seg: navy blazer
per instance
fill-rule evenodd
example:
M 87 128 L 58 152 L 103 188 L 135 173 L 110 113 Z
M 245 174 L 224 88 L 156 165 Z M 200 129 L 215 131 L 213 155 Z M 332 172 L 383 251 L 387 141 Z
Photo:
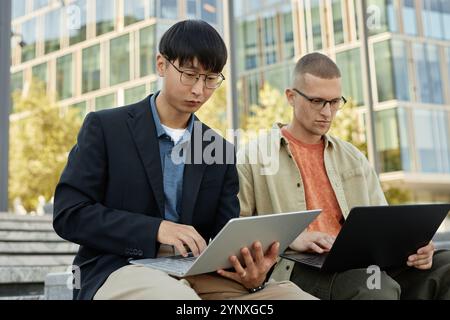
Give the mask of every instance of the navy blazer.
M 69 154 L 68 161 L 55 191 L 53 227 L 59 236 L 80 246 L 73 264 L 81 269 L 81 289 L 74 289 L 74 299 L 92 299 L 111 273 L 127 264 L 130 258 L 154 258 L 157 254 L 160 244 L 156 240 L 159 227 L 164 217 L 164 205 L 163 176 L 155 125 L 150 108 L 150 96 L 144 100 L 133 105 L 91 113 L 87 116 L 79 133 L 77 143 Z M 200 142 L 202 152 L 211 143 L 222 148 L 221 153 L 224 157 L 231 155 L 232 163 L 227 163 L 225 158 L 215 163 L 185 164 L 183 180 L 181 223 L 193 226 L 206 241 L 215 236 L 229 219 L 239 216 L 240 209 L 238 198 L 239 184 L 235 161 L 234 147 L 214 131 L 212 142 L 199 140 L 197 131 L 193 130 L 189 154 L 193 155 L 194 150 L 198 149 Z M 199 122 L 203 133 L 210 128 Z

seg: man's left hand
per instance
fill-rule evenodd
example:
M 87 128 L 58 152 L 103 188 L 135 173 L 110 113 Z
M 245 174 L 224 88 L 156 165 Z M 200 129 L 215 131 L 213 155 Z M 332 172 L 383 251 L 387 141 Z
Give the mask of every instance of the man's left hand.
M 430 242 L 428 245 L 419 249 L 416 254 L 409 256 L 407 263 L 408 267 L 414 267 L 420 270 L 427 270 L 431 268 L 432 267 L 434 251 L 435 248 L 433 242 Z
M 236 272 L 230 272 L 223 270 L 218 270 L 218 273 L 222 276 L 233 280 L 241 284 L 248 289 L 257 287 L 263 284 L 270 269 L 276 263 L 278 255 L 279 246 L 278 242 L 273 243 L 266 253 L 264 254 L 260 241 L 253 243 L 251 252 L 247 247 L 241 249 L 241 254 L 245 263 L 245 267 L 241 265 L 239 259 L 235 256 L 230 256 L 229 259 Z

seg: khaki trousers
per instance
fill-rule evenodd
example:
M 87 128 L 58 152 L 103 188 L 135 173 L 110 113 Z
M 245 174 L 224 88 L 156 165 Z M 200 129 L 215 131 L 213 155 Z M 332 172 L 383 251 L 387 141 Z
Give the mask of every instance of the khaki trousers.
M 161 271 L 145 267 L 133 265 L 128 265 L 112 273 L 95 295 L 94 300 L 190 300 L 219 300 L 228 299 L 251 300 L 317 300 L 313 296 L 303 291 L 293 283 L 289 281 L 284 281 L 280 282 L 270 281 L 263 290 L 250 294 L 245 287 L 238 283 L 223 277 L 215 273 L 192 276 L 180 279 L 172 277 Z M 168 248 L 162 248 L 159 252 L 159 257 L 171 252 L 164 251 Z

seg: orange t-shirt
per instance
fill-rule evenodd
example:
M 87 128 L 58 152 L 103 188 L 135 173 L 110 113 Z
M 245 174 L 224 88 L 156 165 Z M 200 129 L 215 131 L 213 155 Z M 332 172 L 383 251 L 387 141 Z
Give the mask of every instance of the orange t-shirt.
M 308 231 L 318 231 L 326 233 L 333 236 L 337 236 L 341 229 L 343 221 L 343 216 L 326 171 L 324 161 L 324 141 L 318 144 L 305 144 L 293 137 L 285 127 L 281 130 L 283 135 L 289 142 L 290 150 L 299 169 L 303 182 L 305 193 L 306 206 L 308 210 L 322 209 L 322 213 L 317 218 L 308 228 Z

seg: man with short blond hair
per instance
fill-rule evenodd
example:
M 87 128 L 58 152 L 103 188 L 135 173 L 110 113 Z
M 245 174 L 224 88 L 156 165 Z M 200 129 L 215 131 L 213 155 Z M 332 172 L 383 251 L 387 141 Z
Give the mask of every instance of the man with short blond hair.
M 286 89 L 286 97 L 293 110 L 293 118 L 289 124 L 275 124 L 272 131 L 251 142 L 238 152 L 238 169 L 240 184 L 239 196 L 242 216 L 313 209 L 324 209 L 318 218 L 290 245 L 290 249 L 300 252 L 315 252 L 320 254 L 329 251 L 352 207 L 387 204 L 377 176 L 364 155 L 352 145 L 327 134 L 338 111 L 347 102 L 341 93 L 341 74 L 336 64 L 328 57 L 319 53 L 312 53 L 301 58 L 296 66 L 291 88 Z M 381 272 L 381 290 L 370 290 L 367 286 L 367 269 L 358 269 L 337 273 L 329 273 L 281 259 L 271 277 L 278 279 L 289 279 L 311 294 L 322 299 L 450 299 L 450 251 L 434 253 L 434 244 L 430 243 L 409 257 L 403 268 Z M 267 141 L 275 151 L 270 160 L 277 163 L 271 166 L 259 151 Z M 267 166 L 279 169 L 276 173 L 261 174 Z M 256 154 L 261 161 L 248 161 Z

